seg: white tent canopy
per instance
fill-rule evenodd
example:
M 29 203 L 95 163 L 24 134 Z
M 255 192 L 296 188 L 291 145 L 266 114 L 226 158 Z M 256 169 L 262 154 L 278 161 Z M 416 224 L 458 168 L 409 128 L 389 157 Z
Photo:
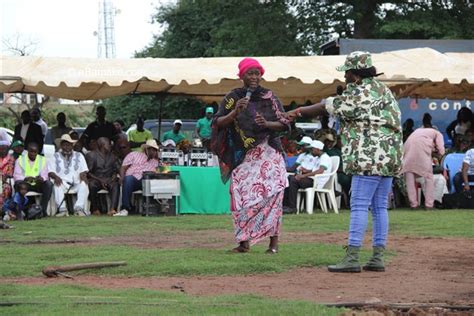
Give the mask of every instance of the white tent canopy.
M 242 57 L 165 59 L 161 58 L 112 59 L 55 58 L 28 56 L 0 56 L 0 92 L 27 92 L 74 100 L 92 100 L 133 93 L 162 93 L 194 96 L 208 102 L 218 101 L 233 88 L 241 86 L 241 82 L 237 77 L 237 66 Z M 411 96 L 435 98 L 464 99 L 474 99 L 474 53 L 449 53 L 443 54 L 429 48 L 423 48 L 373 54 L 373 62 L 379 72 L 385 73 L 379 78 L 391 87 L 398 97 Z M 336 86 L 344 82 L 344 73 L 336 71 L 335 67 L 344 63 L 345 56 L 304 56 L 300 57 L 256 57 L 266 70 L 262 86 L 272 89 L 285 105 L 293 101 L 301 104 L 307 101 L 315 102 L 336 92 Z

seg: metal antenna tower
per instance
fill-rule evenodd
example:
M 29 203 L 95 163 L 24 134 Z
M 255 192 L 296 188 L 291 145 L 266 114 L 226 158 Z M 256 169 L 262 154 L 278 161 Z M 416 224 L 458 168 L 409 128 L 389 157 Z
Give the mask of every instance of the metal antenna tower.
M 114 21 L 115 15 L 120 12 L 113 6 L 112 0 L 99 0 L 99 9 L 98 30 L 97 34 L 98 40 L 98 44 L 97 51 L 98 57 L 115 58 L 116 54 L 115 49 L 115 34 Z

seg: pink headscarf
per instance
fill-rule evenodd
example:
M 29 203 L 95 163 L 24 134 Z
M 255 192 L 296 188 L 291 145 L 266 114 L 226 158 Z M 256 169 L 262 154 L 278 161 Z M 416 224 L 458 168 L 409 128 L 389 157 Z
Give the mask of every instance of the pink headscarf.
M 257 60 L 252 58 L 245 58 L 240 61 L 238 65 L 239 71 L 238 75 L 240 79 L 242 79 L 245 73 L 251 68 L 256 68 L 260 70 L 262 76 L 264 74 L 265 70 Z

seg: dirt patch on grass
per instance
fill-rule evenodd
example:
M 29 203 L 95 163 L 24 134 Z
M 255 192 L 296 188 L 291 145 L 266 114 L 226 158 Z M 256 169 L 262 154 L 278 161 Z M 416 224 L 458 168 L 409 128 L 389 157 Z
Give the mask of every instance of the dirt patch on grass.
M 8 241 L 0 241 L 0 244 L 45 245 L 57 245 L 62 247 L 73 246 L 79 246 L 122 245 L 142 248 L 165 249 L 194 248 L 219 249 L 228 247 L 232 248 L 233 237 L 232 232 L 225 230 L 200 230 L 202 231 L 182 232 L 160 232 L 129 236 L 97 237 L 93 237 L 77 239 L 51 240 L 36 240 L 24 242 Z M 324 243 L 343 243 L 346 233 L 324 233 L 286 232 L 282 238 L 283 243 L 309 243 L 313 242 Z
M 59 283 L 76 284 L 108 288 L 142 288 L 171 291 L 179 291 L 195 295 L 214 295 L 251 293 L 275 298 L 305 300 L 321 303 L 357 302 L 388 303 L 410 302 L 425 303 L 474 304 L 474 244 L 472 239 L 454 238 L 429 238 L 405 236 L 390 236 L 389 248 L 397 252 L 387 267 L 387 271 L 383 273 L 365 272 L 354 274 L 336 274 L 327 272 L 326 268 L 301 268 L 278 274 L 265 274 L 242 276 L 218 276 L 123 278 L 80 275 L 73 280 L 37 278 L 10 278 L 0 279 L 1 283 L 40 284 L 38 285 Z M 189 233 L 189 237 L 182 234 L 153 235 L 146 237 L 132 237 L 106 238 L 87 242 L 103 244 L 121 244 L 155 248 L 169 248 L 192 247 L 213 248 L 232 247 L 230 232 L 224 230 L 212 231 L 208 230 Z M 306 242 L 344 244 L 347 237 L 346 233 L 330 233 L 318 234 L 285 232 L 282 242 L 301 243 Z M 365 244 L 370 246 L 370 241 L 366 240 Z

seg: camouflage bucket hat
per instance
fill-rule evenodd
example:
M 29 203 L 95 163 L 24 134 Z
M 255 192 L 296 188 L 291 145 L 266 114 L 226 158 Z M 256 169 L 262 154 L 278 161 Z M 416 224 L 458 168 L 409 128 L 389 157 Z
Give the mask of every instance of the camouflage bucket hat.
M 337 67 L 336 68 L 337 71 L 346 71 L 352 69 L 364 69 L 369 68 L 373 66 L 370 52 L 356 51 L 347 55 L 344 65 Z

